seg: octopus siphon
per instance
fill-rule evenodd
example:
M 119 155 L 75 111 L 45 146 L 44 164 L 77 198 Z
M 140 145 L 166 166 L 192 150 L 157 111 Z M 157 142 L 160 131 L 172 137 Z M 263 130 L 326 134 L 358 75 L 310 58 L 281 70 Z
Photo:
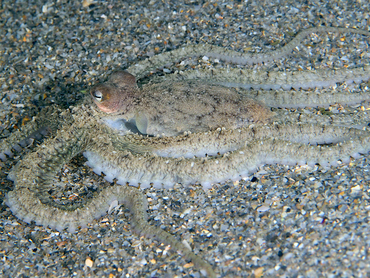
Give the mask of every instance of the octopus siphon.
M 216 183 L 239 180 L 249 175 L 262 165 L 276 163 L 293 165 L 300 164 L 329 166 L 348 161 L 370 151 L 370 134 L 365 128 L 370 118 L 366 111 L 333 115 L 306 115 L 293 110 L 289 112 L 283 108 L 316 107 L 326 107 L 334 103 L 357 104 L 367 101 L 370 97 L 367 87 L 355 92 L 350 90 L 336 91 L 329 88 L 339 83 L 358 84 L 370 80 L 370 67 L 366 66 L 360 68 L 312 71 L 270 72 L 244 69 L 192 70 L 156 78 L 146 85 L 138 85 L 141 79 L 162 66 L 189 57 L 203 55 L 239 65 L 262 63 L 289 56 L 297 45 L 309 34 L 322 32 L 351 33 L 369 36 L 369 32 L 363 30 L 331 27 L 315 27 L 301 32 L 290 42 L 280 49 L 260 54 L 240 53 L 209 45 L 190 45 L 154 56 L 126 69 L 113 72 L 107 80 L 91 88 L 90 93 L 79 105 L 64 110 L 53 106 L 45 108 L 26 127 L 0 142 L 0 160 L 6 161 L 36 137 L 45 136 L 44 141 L 32 152 L 28 152 L 11 170 L 9 178 L 14 181 L 15 188 L 6 195 L 6 202 L 13 214 L 27 223 L 32 222 L 58 230 L 68 229 L 70 233 L 105 214 L 113 202 L 121 203 L 131 211 L 133 229 L 137 234 L 147 236 L 169 245 L 195 264 L 206 276 L 217 277 L 216 272 L 211 265 L 163 230 L 148 224 L 145 199 L 140 189 L 152 186 L 159 188 L 169 188 L 178 182 L 184 185 L 201 184 L 206 190 Z M 53 179 L 63 165 L 81 152 L 87 159 L 86 164 L 112 184 L 99 191 L 84 203 L 64 205 L 53 202 L 48 191 L 53 185 Z

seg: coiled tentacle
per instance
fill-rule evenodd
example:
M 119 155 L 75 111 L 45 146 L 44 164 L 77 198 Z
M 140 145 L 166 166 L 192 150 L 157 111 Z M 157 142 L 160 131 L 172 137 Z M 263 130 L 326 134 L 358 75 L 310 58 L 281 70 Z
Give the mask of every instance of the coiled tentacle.
M 196 266 L 204 270 L 210 278 L 216 276 L 211 266 L 168 233 L 159 228 L 149 225 L 146 214 L 147 207 L 142 192 L 135 187 L 114 185 L 103 189 L 92 198 L 88 200 L 83 204 L 73 205 L 63 205 L 52 202 L 46 194 L 55 175 L 65 163 L 82 151 L 91 143 L 86 130 L 78 129 L 71 127 L 58 132 L 57 137 L 48 140 L 39 147 L 37 151 L 26 155 L 14 168 L 9 176 L 15 182 L 15 189 L 7 194 L 6 203 L 17 217 L 28 223 L 34 221 L 39 225 L 48 226 L 60 231 L 66 228 L 73 233 L 78 226 L 85 226 L 94 219 L 104 215 L 112 202 L 116 200 L 129 208 L 132 214 L 134 230 L 140 235 L 156 239 L 167 244 L 171 245 L 172 249 L 180 252 L 185 258 L 193 261 Z

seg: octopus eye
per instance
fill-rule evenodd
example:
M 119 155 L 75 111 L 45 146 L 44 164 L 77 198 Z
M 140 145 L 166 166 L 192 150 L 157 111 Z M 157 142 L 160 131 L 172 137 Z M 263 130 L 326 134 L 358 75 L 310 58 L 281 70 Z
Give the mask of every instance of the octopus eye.
M 103 93 L 99 90 L 95 90 L 91 92 L 91 94 L 97 102 L 102 102 L 103 100 Z

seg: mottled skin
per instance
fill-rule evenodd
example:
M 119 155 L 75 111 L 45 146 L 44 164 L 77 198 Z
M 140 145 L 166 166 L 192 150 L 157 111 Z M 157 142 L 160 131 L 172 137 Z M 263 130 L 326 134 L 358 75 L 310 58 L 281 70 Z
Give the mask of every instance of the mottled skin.
M 211 267 L 166 232 L 148 225 L 146 220 L 145 203 L 139 189 L 125 184 L 158 187 L 165 186 L 169 187 L 178 182 L 185 184 L 200 183 L 205 187 L 230 179 L 237 180 L 253 171 L 260 165 L 265 163 L 312 164 L 319 163 L 323 166 L 334 164 L 340 159 L 346 162 L 351 156 L 370 151 L 369 134 L 366 130 L 353 129 L 343 126 L 343 118 L 347 125 L 365 126 L 369 119 L 368 113 L 346 114 L 337 117 L 331 116 L 327 126 L 327 117 L 323 116 L 305 121 L 304 115 L 291 113 L 287 116 L 285 111 L 272 113 L 267 106 L 261 105 L 260 93 L 229 89 L 230 84 L 223 84 L 225 80 L 217 79 L 217 73 L 207 73 L 197 81 L 179 81 L 177 77 L 171 78 L 168 84 L 150 84 L 138 90 L 134 75 L 119 70 L 105 82 L 91 89 L 92 98 L 87 98 L 78 106 L 65 110 L 51 107 L 45 110 L 26 127 L 24 133 L 18 131 L 0 144 L 0 159 L 5 160 L 35 136 L 35 130 L 53 135 L 33 152 L 26 154 L 8 176 L 15 182 L 15 189 L 8 193 L 6 202 L 14 214 L 28 223 L 34 221 L 38 224 L 61 230 L 67 228 L 72 232 L 77 228 L 104 214 L 112 202 L 117 201 L 127 206 L 132 212 L 134 229 L 137 233 L 158 239 L 180 251 L 211 277 L 216 276 Z M 84 152 L 89 164 L 97 174 L 104 172 L 108 181 L 118 182 L 102 190 L 91 199 L 80 205 L 63 206 L 53 202 L 47 192 L 55 175 L 63 165 L 80 152 Z M 293 46 L 293 42 L 269 55 L 236 55 L 233 51 L 222 52 L 217 48 L 206 46 L 185 48 L 156 56 L 128 69 L 130 73 L 142 77 L 150 70 L 175 59 L 195 54 L 208 54 L 214 50 L 214 57 L 237 63 L 239 56 L 243 56 L 241 61 L 245 64 L 249 57 L 253 62 L 262 62 L 288 55 Z M 354 96 L 346 93 L 332 95 L 324 91 L 312 99 L 306 92 L 287 91 L 267 91 L 270 99 L 264 103 L 278 103 L 278 107 L 311 103 L 331 103 L 350 98 L 358 103 L 369 98 L 367 90 Z M 368 79 L 369 72 L 368 68 L 352 73 L 348 71 L 334 72 L 330 78 L 340 81 L 353 80 L 359 82 Z M 322 83 L 321 76 L 303 72 L 301 76 L 307 80 L 310 88 Z M 296 42 L 309 33 L 327 31 L 346 32 L 346 29 L 324 28 L 315 28 L 298 34 Z M 291 80 L 279 75 L 273 79 L 278 81 L 278 88 L 292 88 Z M 237 87 L 242 71 L 232 72 L 226 78 Z M 261 80 L 272 81 L 263 73 L 258 73 L 259 82 L 252 80 L 257 88 L 261 88 Z M 358 34 L 369 35 L 366 31 L 354 30 Z M 245 95 L 254 95 L 259 101 L 253 100 Z M 224 77 L 225 73 L 221 71 L 218 76 Z M 316 146 L 329 143 L 333 145 Z M 215 80 L 209 80 L 214 74 Z M 285 95 L 281 103 L 281 95 Z
M 261 104 L 230 88 L 205 84 L 197 82 L 176 81 L 144 86 L 141 90 L 137 87 L 135 77 L 124 71 L 117 71 L 104 83 L 91 88 L 91 95 L 100 110 L 109 114 L 111 120 L 117 119 L 133 123 L 142 134 L 157 136 L 176 136 L 188 132 L 203 132 L 215 129 L 219 127 L 226 127 L 233 129 L 244 127 L 254 123 L 267 123 L 272 115 L 271 111 Z

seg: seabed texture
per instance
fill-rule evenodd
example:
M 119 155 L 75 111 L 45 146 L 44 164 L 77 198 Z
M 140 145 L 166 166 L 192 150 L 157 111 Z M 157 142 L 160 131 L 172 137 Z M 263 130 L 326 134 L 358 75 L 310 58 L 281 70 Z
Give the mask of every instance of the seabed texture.
M 55 103 L 68 108 L 82 98 L 90 86 L 103 79 L 114 69 L 125 68 L 142 59 L 190 43 L 205 42 L 240 51 L 265 51 L 277 48 L 290 41 L 299 30 L 319 25 L 361 28 L 369 31 L 370 17 L 370 3 L 364 0 L 350 1 L 175 1 L 5 1 L 1 1 L 0 20 L 0 96 L 1 138 L 5 138 L 15 129 L 26 122 L 42 108 Z M 261 167 L 255 174 L 237 183 L 216 184 L 206 193 L 200 186 L 183 187 L 177 184 L 172 190 L 149 189 L 144 191 L 148 199 L 150 223 L 161 227 L 192 246 L 195 252 L 208 261 L 221 277 L 370 277 L 370 265 L 368 255 L 370 251 L 370 192 L 369 155 L 365 155 L 349 163 L 327 169 L 319 167 L 274 165 Z M 127 211 L 122 207 L 115 208 L 110 213 L 72 234 L 24 223 L 13 216 L 5 204 L 1 204 L 0 221 L 0 276 L 5 277 L 201 277 L 201 273 L 189 263 L 156 242 L 137 237 L 131 233 Z M 289 58 L 254 66 L 266 70 L 329 68 L 369 64 L 369 54 L 357 60 L 356 49 L 368 48 L 368 38 L 357 42 L 348 34 L 341 36 L 322 34 L 310 36 Z M 54 197 L 61 202 L 84 196 L 85 188 L 93 190 L 105 182 L 82 163 L 84 158 L 78 157 L 63 168 L 57 183 L 60 187 L 60 193 Z M 196 67 L 220 67 L 229 65 L 204 57 L 197 57 L 161 69 L 157 74 Z M 14 162 L 10 162 L 1 169 L 1 200 L 13 185 L 5 176 Z M 316 109 L 307 109 L 307 113 L 317 113 Z

